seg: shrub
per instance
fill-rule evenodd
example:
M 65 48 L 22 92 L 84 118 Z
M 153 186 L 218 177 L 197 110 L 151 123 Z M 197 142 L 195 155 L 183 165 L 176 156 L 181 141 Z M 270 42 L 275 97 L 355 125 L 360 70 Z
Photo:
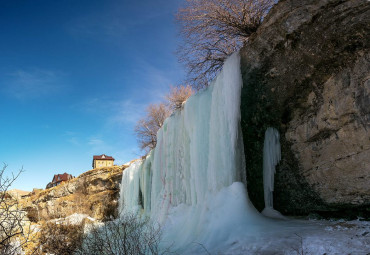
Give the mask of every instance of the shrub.
M 83 239 L 84 227 L 83 223 L 74 225 L 54 222 L 46 222 L 41 226 L 39 242 L 42 248 L 42 253 L 48 253 L 62 255 L 68 255 L 73 254 L 74 251 L 80 247 Z
M 128 255 L 163 254 L 168 252 L 168 248 L 164 251 L 160 251 L 159 247 L 159 243 L 161 239 L 161 232 L 160 227 L 153 224 L 147 219 L 139 219 L 133 214 L 127 214 L 113 221 L 107 222 L 103 225 L 99 226 L 92 226 L 84 237 L 83 245 L 74 253 L 80 255 L 89 254 L 112 255 L 112 254 L 119 255 Z

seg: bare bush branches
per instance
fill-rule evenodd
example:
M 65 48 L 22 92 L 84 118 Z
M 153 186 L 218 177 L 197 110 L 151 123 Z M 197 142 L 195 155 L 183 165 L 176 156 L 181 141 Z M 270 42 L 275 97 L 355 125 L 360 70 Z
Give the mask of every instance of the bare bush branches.
M 100 254 L 104 255 L 117 254 L 127 254 L 138 255 L 153 254 L 153 255 L 166 253 L 159 250 L 159 243 L 161 239 L 161 231 L 159 226 L 155 226 L 147 219 L 138 219 L 136 215 L 132 214 L 125 214 L 115 221 L 107 222 L 102 226 L 92 226 L 85 236 L 82 246 L 77 250 L 75 254 Z
M 181 34 L 185 41 L 178 51 L 179 59 L 187 66 L 189 79 L 198 89 L 205 87 L 215 77 L 216 73 L 220 70 L 225 59 L 232 53 L 239 49 L 248 38 L 252 34 L 257 31 L 265 16 L 274 4 L 276 0 L 187 0 L 186 6 L 178 10 L 177 19 L 181 26 Z
M 81 246 L 83 240 L 84 228 L 84 224 L 74 224 L 76 225 L 53 222 L 48 222 L 43 224 L 41 228 L 40 237 L 39 241 L 42 246 L 42 253 L 48 253 L 62 255 L 66 255 L 73 254 L 73 252 Z
M 170 111 L 168 107 L 163 103 L 158 104 L 150 104 L 146 110 L 147 113 L 146 116 L 138 121 L 134 131 L 137 137 L 138 142 L 141 149 L 145 150 L 149 150 L 153 149 L 156 145 L 157 141 L 157 131 L 161 128 L 163 124 L 165 119 L 170 115 Z
M 14 182 L 19 176 L 23 171 L 22 169 L 15 174 L 11 173 L 11 176 L 6 176 L 5 171 L 8 166 L 4 164 L 3 168 L 0 171 L 0 253 L 4 255 L 9 255 L 18 254 L 22 251 L 22 247 L 27 245 L 27 243 L 31 240 L 29 239 L 31 231 L 30 224 L 26 219 L 26 214 L 20 207 L 18 201 L 18 197 L 9 193 L 9 189 Z
M 4 165 L 0 172 L 0 250 L 2 254 L 12 254 L 12 246 L 11 242 L 14 241 L 14 238 L 23 234 L 23 226 L 22 222 L 24 214 L 19 208 L 17 199 L 12 197 L 8 192 L 8 189 L 17 178 L 22 171 L 15 175 L 12 174 L 10 177 L 5 176 L 5 171 L 8 165 Z
M 165 96 L 167 97 L 165 97 L 171 110 L 175 110 L 180 109 L 182 108 L 184 103 L 190 96 L 194 94 L 194 92 L 193 88 L 189 85 L 185 86 L 181 85 L 176 87 L 171 87 L 170 92 L 170 93 Z

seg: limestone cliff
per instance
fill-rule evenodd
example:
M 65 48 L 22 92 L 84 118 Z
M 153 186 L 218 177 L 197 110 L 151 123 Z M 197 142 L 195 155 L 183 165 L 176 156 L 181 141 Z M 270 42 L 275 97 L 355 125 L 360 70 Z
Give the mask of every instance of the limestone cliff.
M 258 209 L 263 209 L 262 161 L 263 136 L 267 127 L 275 127 L 281 132 L 282 160 L 277 170 L 274 198 L 276 208 L 285 214 L 307 214 L 311 212 L 350 217 L 358 215 L 368 217 L 370 210 L 370 53 L 370 2 L 363 0 L 304 0 L 300 1 L 288 0 L 281 0 L 271 11 L 260 28 L 241 51 L 242 71 L 244 85 L 242 93 L 242 125 L 246 155 L 249 196 Z
M 92 217 L 99 220 L 109 219 L 110 216 L 116 217 L 117 215 L 119 188 L 122 176 L 122 172 L 125 166 L 112 166 L 114 167 L 100 168 L 91 170 L 84 173 L 77 177 L 52 188 L 31 193 L 29 197 L 21 200 L 20 203 L 27 212 L 30 220 L 36 222 L 40 220 L 46 220 L 54 218 L 62 218 L 77 213 L 87 214 Z

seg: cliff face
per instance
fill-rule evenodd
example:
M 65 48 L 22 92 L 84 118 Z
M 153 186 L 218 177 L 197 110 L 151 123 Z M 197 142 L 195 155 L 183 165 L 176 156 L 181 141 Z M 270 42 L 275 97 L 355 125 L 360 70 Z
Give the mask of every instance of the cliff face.
M 36 192 L 32 192 L 30 196 L 20 201 L 20 203 L 27 212 L 30 220 L 36 222 L 40 220 L 45 220 L 64 217 L 77 213 L 87 214 L 92 217 L 99 220 L 105 220 L 111 216 L 116 217 L 118 214 L 117 210 L 118 206 L 119 188 L 124 167 L 120 166 L 114 166 L 112 167 L 94 169 L 84 173 L 77 177 L 52 188 Z
M 312 212 L 318 212 L 324 215 L 326 211 L 338 212 L 338 216 L 349 216 L 350 211 L 358 215 L 368 215 L 370 210 L 370 74 L 370 2 L 362 0 L 343 1 L 339 0 L 307 0 L 301 1 L 281 0 L 271 11 L 258 31 L 241 51 L 243 83 L 242 100 L 242 123 L 247 165 L 248 189 L 250 198 L 258 209 L 263 209 L 262 164 L 262 153 L 264 134 L 267 127 L 275 127 L 281 132 L 282 160 L 277 170 L 274 197 L 274 206 L 284 214 L 306 214 Z

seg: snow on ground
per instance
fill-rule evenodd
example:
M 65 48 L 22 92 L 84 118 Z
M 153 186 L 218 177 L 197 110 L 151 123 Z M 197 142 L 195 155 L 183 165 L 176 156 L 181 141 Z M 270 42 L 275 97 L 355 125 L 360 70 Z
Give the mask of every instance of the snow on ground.
M 264 255 L 275 254 L 290 255 L 303 254 L 307 255 L 340 254 L 370 254 L 370 222 L 366 221 L 349 221 L 305 220 L 298 220 L 278 221 L 274 220 L 275 222 L 265 229 L 261 228 L 255 236 L 251 236 L 232 244 L 219 251 L 210 249 L 212 254 L 259 254 Z M 203 249 L 199 248 L 193 250 L 193 253 L 201 254 Z
M 95 219 L 86 214 L 83 214 L 75 213 L 71 215 L 64 218 L 60 218 L 52 220 L 51 221 L 56 223 L 59 224 L 68 224 L 75 225 L 80 224 L 86 219 L 87 219 L 92 222 L 96 221 L 95 220 Z

